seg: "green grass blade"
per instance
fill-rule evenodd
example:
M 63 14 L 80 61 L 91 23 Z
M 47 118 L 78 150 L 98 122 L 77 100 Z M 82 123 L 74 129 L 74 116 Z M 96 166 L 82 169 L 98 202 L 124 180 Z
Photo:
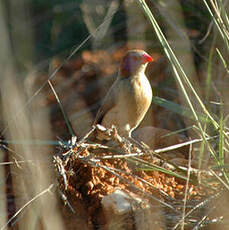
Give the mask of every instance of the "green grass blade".
M 147 5 L 144 0 L 138 0 L 138 2 L 143 10 L 147 17 L 150 21 L 161 44 L 163 48 L 165 53 L 171 64 L 176 78 L 180 86 L 186 100 L 191 110 L 200 129 L 202 131 L 202 127 L 195 110 L 192 104 L 185 88 L 181 80 L 181 76 L 183 79 L 186 83 L 193 93 L 204 112 L 208 116 L 215 127 L 217 130 L 219 126 L 218 124 L 210 114 L 203 103 L 193 87 L 185 73 L 183 69 L 170 46 L 161 30 L 156 20 Z
M 168 100 L 155 96 L 154 96 L 152 100 L 153 102 L 154 103 L 162 107 L 167 109 L 168 110 L 190 119 L 195 120 L 195 116 L 194 118 L 192 111 L 190 109 Z M 206 122 L 210 123 L 210 121 L 206 116 L 206 115 L 199 113 L 197 113 L 197 114 L 199 118 L 202 122 Z

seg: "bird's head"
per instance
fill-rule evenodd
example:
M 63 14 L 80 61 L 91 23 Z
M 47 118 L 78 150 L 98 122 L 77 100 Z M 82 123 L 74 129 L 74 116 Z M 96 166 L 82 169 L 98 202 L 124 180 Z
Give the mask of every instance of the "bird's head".
M 121 62 L 120 69 L 120 75 L 124 77 L 128 77 L 145 71 L 145 69 L 148 63 L 153 61 L 153 58 L 143 50 L 131 50 L 127 52 L 127 53 L 123 58 Z

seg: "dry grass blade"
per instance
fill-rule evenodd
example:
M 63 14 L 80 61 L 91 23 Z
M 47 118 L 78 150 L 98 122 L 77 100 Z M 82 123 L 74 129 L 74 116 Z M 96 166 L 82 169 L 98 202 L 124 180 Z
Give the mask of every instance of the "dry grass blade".
M 187 175 L 187 179 L 185 187 L 185 195 L 184 200 L 183 211 L 182 216 L 181 229 L 184 230 L 185 222 L 185 217 L 184 219 L 186 210 L 187 199 L 188 191 L 188 186 L 190 179 L 191 160 L 192 146 L 191 144 L 189 151 L 188 168 Z
M 7 228 L 8 224 L 12 222 L 21 212 L 33 202 L 38 199 L 38 198 L 42 196 L 46 193 L 50 192 L 54 185 L 55 184 L 51 184 L 49 187 L 38 194 L 26 203 L 11 217 L 0 229 L 1 230 L 3 230 Z
M 184 217 L 185 219 L 189 216 L 196 210 L 197 210 L 202 207 L 206 205 L 213 200 L 217 199 L 222 193 L 223 192 L 220 192 L 216 193 L 216 194 L 201 202 L 193 208 L 188 212 L 186 214 Z M 172 229 L 172 230 L 176 230 L 179 226 L 183 220 L 181 219 Z
M 48 83 L 50 87 L 53 92 L 58 103 L 64 118 L 66 124 L 69 132 L 73 137 L 74 135 L 75 137 L 76 133 L 73 128 L 71 124 L 69 119 L 68 119 L 67 115 L 64 110 L 63 106 L 54 88 L 51 82 L 51 80 L 48 80 Z

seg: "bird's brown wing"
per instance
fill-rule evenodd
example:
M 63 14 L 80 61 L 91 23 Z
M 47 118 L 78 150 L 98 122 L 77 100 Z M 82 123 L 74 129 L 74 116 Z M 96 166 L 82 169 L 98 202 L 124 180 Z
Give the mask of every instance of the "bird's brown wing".
M 101 123 L 106 113 L 116 105 L 117 101 L 117 96 L 118 88 L 117 90 L 118 82 L 117 80 L 112 86 L 105 97 L 103 102 L 100 108 L 97 113 L 94 123 L 94 125 L 98 124 L 102 124 Z

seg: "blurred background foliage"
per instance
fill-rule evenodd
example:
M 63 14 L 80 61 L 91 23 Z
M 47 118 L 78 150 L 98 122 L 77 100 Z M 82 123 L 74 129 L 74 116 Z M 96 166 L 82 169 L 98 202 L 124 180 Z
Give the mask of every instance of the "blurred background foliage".
M 23 4 L 23 9 L 19 6 L 18 10 L 22 10 L 28 26 L 24 25 L 20 25 L 16 29 L 13 22 L 17 19 L 15 13 L 19 4 L 12 1 L 5 1 L 5 15 L 8 20 L 8 24 L 12 35 L 11 40 L 17 40 L 18 36 L 14 37 L 15 32 L 21 37 L 19 33 L 25 34 L 25 32 L 30 32 L 34 39 L 33 51 L 35 55 L 35 59 L 40 61 L 61 54 L 68 54 L 74 47 L 82 42 L 88 35 L 91 30 L 95 29 L 99 24 L 103 22 L 105 16 L 110 6 L 115 1 L 94 0 L 96 1 L 82 0 L 52 0 L 48 1 L 38 0 L 26 0 L 20 4 Z M 201 45 L 199 42 L 205 34 L 211 20 L 206 8 L 201 1 L 189 0 L 179 0 L 184 16 L 184 21 L 193 46 L 193 50 L 196 55 L 196 62 L 201 59 Z M 138 14 L 142 14 L 141 9 L 134 9 L 138 4 L 134 1 L 127 1 L 119 0 L 115 3 L 118 4 L 117 12 L 112 16 L 112 20 L 108 30 L 108 34 L 105 36 L 104 41 L 100 41 L 100 48 L 106 48 L 104 42 L 110 47 L 110 42 L 105 40 L 110 33 L 116 42 L 126 43 L 129 40 L 135 40 L 139 41 L 141 37 L 135 28 L 131 28 L 133 31 L 130 38 L 127 33 L 127 12 L 125 4 L 133 8 Z M 160 4 L 164 4 L 161 0 L 149 1 L 148 2 L 160 23 L 161 16 L 166 20 L 166 15 L 161 8 Z M 148 24 L 147 39 L 150 42 L 154 36 L 150 27 Z M 82 47 L 82 49 L 89 49 L 92 47 L 91 40 Z M 21 17 L 20 12 L 18 12 L 18 16 Z M 163 26 L 163 20 L 160 25 Z M 135 21 L 134 15 L 132 20 Z M 145 23 L 142 22 L 143 28 Z M 85 19 L 87 15 L 89 19 Z
M 141 48 L 146 50 L 154 56 L 155 62 L 148 71 L 151 84 L 154 89 L 154 95 L 179 103 L 175 80 L 172 76 L 171 67 L 167 64 L 163 49 L 147 19 L 135 0 L 93 0 L 54 0 L 50 1 L 36 0 L 26 0 L 24 1 L 3 1 L 4 15 L 7 23 L 13 60 L 17 67 L 17 72 L 21 77 L 26 73 L 33 79 L 38 78 L 29 74 L 35 70 L 40 73 L 48 73 L 51 64 L 52 69 L 63 62 L 77 48 L 76 53 L 62 69 L 67 78 L 75 80 L 74 84 L 81 87 L 78 88 L 71 84 L 77 90 L 65 98 L 65 93 L 70 88 L 62 83 L 59 93 L 67 112 L 71 104 L 72 108 L 77 106 L 73 102 L 79 94 L 88 102 L 88 97 L 92 97 L 88 91 L 95 91 L 99 92 L 85 107 L 90 107 L 102 97 L 112 82 L 117 71 L 119 61 L 126 49 L 135 48 Z M 205 5 L 200 1 L 190 0 L 170 1 L 158 0 L 156 1 L 147 1 L 161 28 L 168 37 L 168 41 L 174 45 L 173 49 L 180 53 L 180 61 L 186 60 L 186 63 L 190 62 L 190 70 L 186 69 L 187 73 L 197 86 L 206 84 L 201 73 L 208 63 L 210 45 L 213 38 L 211 19 Z M 184 128 L 183 118 L 178 114 L 170 113 L 171 120 L 175 120 L 175 124 L 160 120 L 166 115 L 158 113 L 154 118 L 156 126 L 174 130 Z M 76 74 L 79 70 L 91 76 L 93 87 L 85 77 L 76 80 Z M 104 54 L 93 53 L 94 58 L 101 61 L 93 61 L 91 56 L 85 55 L 84 51 L 94 52 L 99 51 L 105 51 L 109 57 Z M 114 57 L 109 54 L 118 53 L 122 47 L 126 47 L 122 52 Z M 98 80 L 106 76 L 105 83 L 99 85 Z M 31 93 L 42 85 L 41 81 L 37 80 L 36 87 Z M 54 76 L 54 85 L 58 86 L 58 76 Z M 56 116 L 56 109 L 51 109 L 51 117 Z M 81 88 L 88 84 L 87 92 Z M 94 115 L 98 106 L 91 110 Z M 144 123 L 152 126 L 152 121 Z M 75 126 L 81 123 L 76 121 Z M 185 59 L 189 56 L 190 61 Z M 183 21 L 178 25 L 179 21 Z

